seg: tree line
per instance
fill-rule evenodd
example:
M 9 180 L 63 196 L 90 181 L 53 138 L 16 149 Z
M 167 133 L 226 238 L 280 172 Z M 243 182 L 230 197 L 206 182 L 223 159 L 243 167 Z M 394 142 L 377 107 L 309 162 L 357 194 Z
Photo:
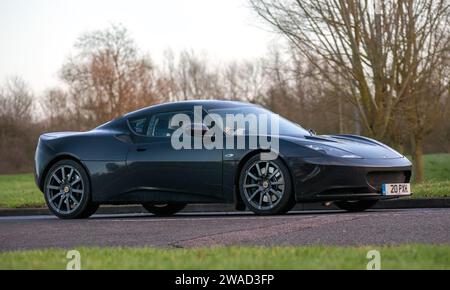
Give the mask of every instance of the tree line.
M 263 22 L 285 37 L 287 43 L 269 47 L 266 56 L 256 59 L 226 62 L 213 61 L 206 55 L 190 50 L 177 53 L 167 50 L 162 61 L 156 64 L 149 55 L 141 52 L 125 27 L 118 25 L 82 35 L 74 45 L 75 54 L 66 60 L 59 72 L 61 85 L 47 90 L 38 98 L 21 78 L 9 78 L 0 87 L 0 159 L 0 174 L 31 170 L 35 144 L 40 133 L 47 131 L 70 130 L 87 130 L 130 111 L 162 102 L 195 99 L 216 99 L 237 100 L 260 104 L 308 128 L 314 128 L 319 134 L 338 133 L 361 134 L 385 142 L 405 154 L 412 155 L 416 167 L 415 175 L 418 182 L 423 179 L 422 153 L 431 152 L 450 152 L 450 98 L 449 71 L 450 67 L 449 0 L 347 1 L 328 0 L 314 1 L 274 0 L 249 0 L 252 7 Z

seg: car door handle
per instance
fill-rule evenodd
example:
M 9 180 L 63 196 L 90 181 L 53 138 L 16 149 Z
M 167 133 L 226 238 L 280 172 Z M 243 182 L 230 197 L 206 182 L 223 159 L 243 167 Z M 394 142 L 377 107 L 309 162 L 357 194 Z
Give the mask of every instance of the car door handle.
M 148 149 L 144 147 L 143 147 L 139 147 L 135 150 L 138 152 L 144 152 Z

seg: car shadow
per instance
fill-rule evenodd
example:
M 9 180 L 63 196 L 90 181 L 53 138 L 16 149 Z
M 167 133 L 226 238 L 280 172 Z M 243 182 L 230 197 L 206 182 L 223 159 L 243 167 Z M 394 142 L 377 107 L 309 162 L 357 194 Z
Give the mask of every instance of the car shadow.
M 263 216 L 258 216 L 251 212 L 216 212 L 194 213 L 184 213 L 182 212 L 172 216 L 166 217 L 160 217 L 147 213 L 113 214 L 101 214 L 92 216 L 90 220 L 127 219 L 149 219 L 149 218 L 157 220 L 177 220 L 198 218 L 199 219 L 224 218 L 267 218 L 273 217 L 282 218 L 283 216 L 288 217 L 293 217 L 298 216 L 298 217 L 315 215 L 316 216 L 336 215 L 353 214 L 370 214 L 384 212 L 382 213 L 398 212 L 398 210 L 392 209 L 373 209 L 359 213 L 351 213 L 341 210 L 336 210 L 315 210 L 295 211 L 289 212 L 285 215 Z

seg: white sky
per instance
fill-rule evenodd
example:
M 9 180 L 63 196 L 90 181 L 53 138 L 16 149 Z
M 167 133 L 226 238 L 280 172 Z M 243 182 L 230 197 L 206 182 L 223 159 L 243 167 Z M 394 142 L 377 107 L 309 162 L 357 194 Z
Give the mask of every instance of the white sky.
M 165 49 L 171 48 L 176 52 L 186 48 L 207 54 L 213 60 L 225 61 L 261 57 L 266 51 L 270 43 L 276 40 L 274 35 L 262 29 L 262 24 L 249 7 L 246 0 L 0 0 L 0 84 L 8 76 L 22 76 L 38 94 L 46 88 L 58 84 L 58 71 L 66 58 L 73 52 L 73 44 L 79 35 L 88 31 L 106 28 L 112 23 L 121 23 L 128 29 L 142 52 L 149 53 L 156 62 L 160 60 Z

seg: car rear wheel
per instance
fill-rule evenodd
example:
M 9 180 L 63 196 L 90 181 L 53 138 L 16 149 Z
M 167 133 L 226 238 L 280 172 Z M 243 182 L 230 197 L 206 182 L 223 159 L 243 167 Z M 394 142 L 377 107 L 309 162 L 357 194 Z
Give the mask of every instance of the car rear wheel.
M 86 172 L 80 164 L 72 160 L 61 160 L 51 167 L 46 176 L 44 187 L 44 195 L 47 205 L 52 213 L 58 217 L 64 219 L 77 219 L 86 218 L 95 213 L 99 206 L 99 205 L 91 201 L 90 183 Z
M 343 210 L 345 210 L 349 212 L 362 212 L 371 208 L 377 203 L 377 200 L 361 200 L 357 201 L 343 201 L 335 202 L 335 205 L 339 208 Z
M 283 162 L 279 159 L 268 161 L 262 160 L 259 154 L 252 158 L 244 165 L 240 174 L 240 180 L 239 185 L 241 197 L 248 209 L 259 215 L 268 215 L 283 214 L 293 208 L 295 201 L 292 190 L 290 174 Z
M 149 212 L 157 216 L 170 216 L 175 214 L 182 210 L 186 207 L 186 204 L 142 204 L 143 207 Z

